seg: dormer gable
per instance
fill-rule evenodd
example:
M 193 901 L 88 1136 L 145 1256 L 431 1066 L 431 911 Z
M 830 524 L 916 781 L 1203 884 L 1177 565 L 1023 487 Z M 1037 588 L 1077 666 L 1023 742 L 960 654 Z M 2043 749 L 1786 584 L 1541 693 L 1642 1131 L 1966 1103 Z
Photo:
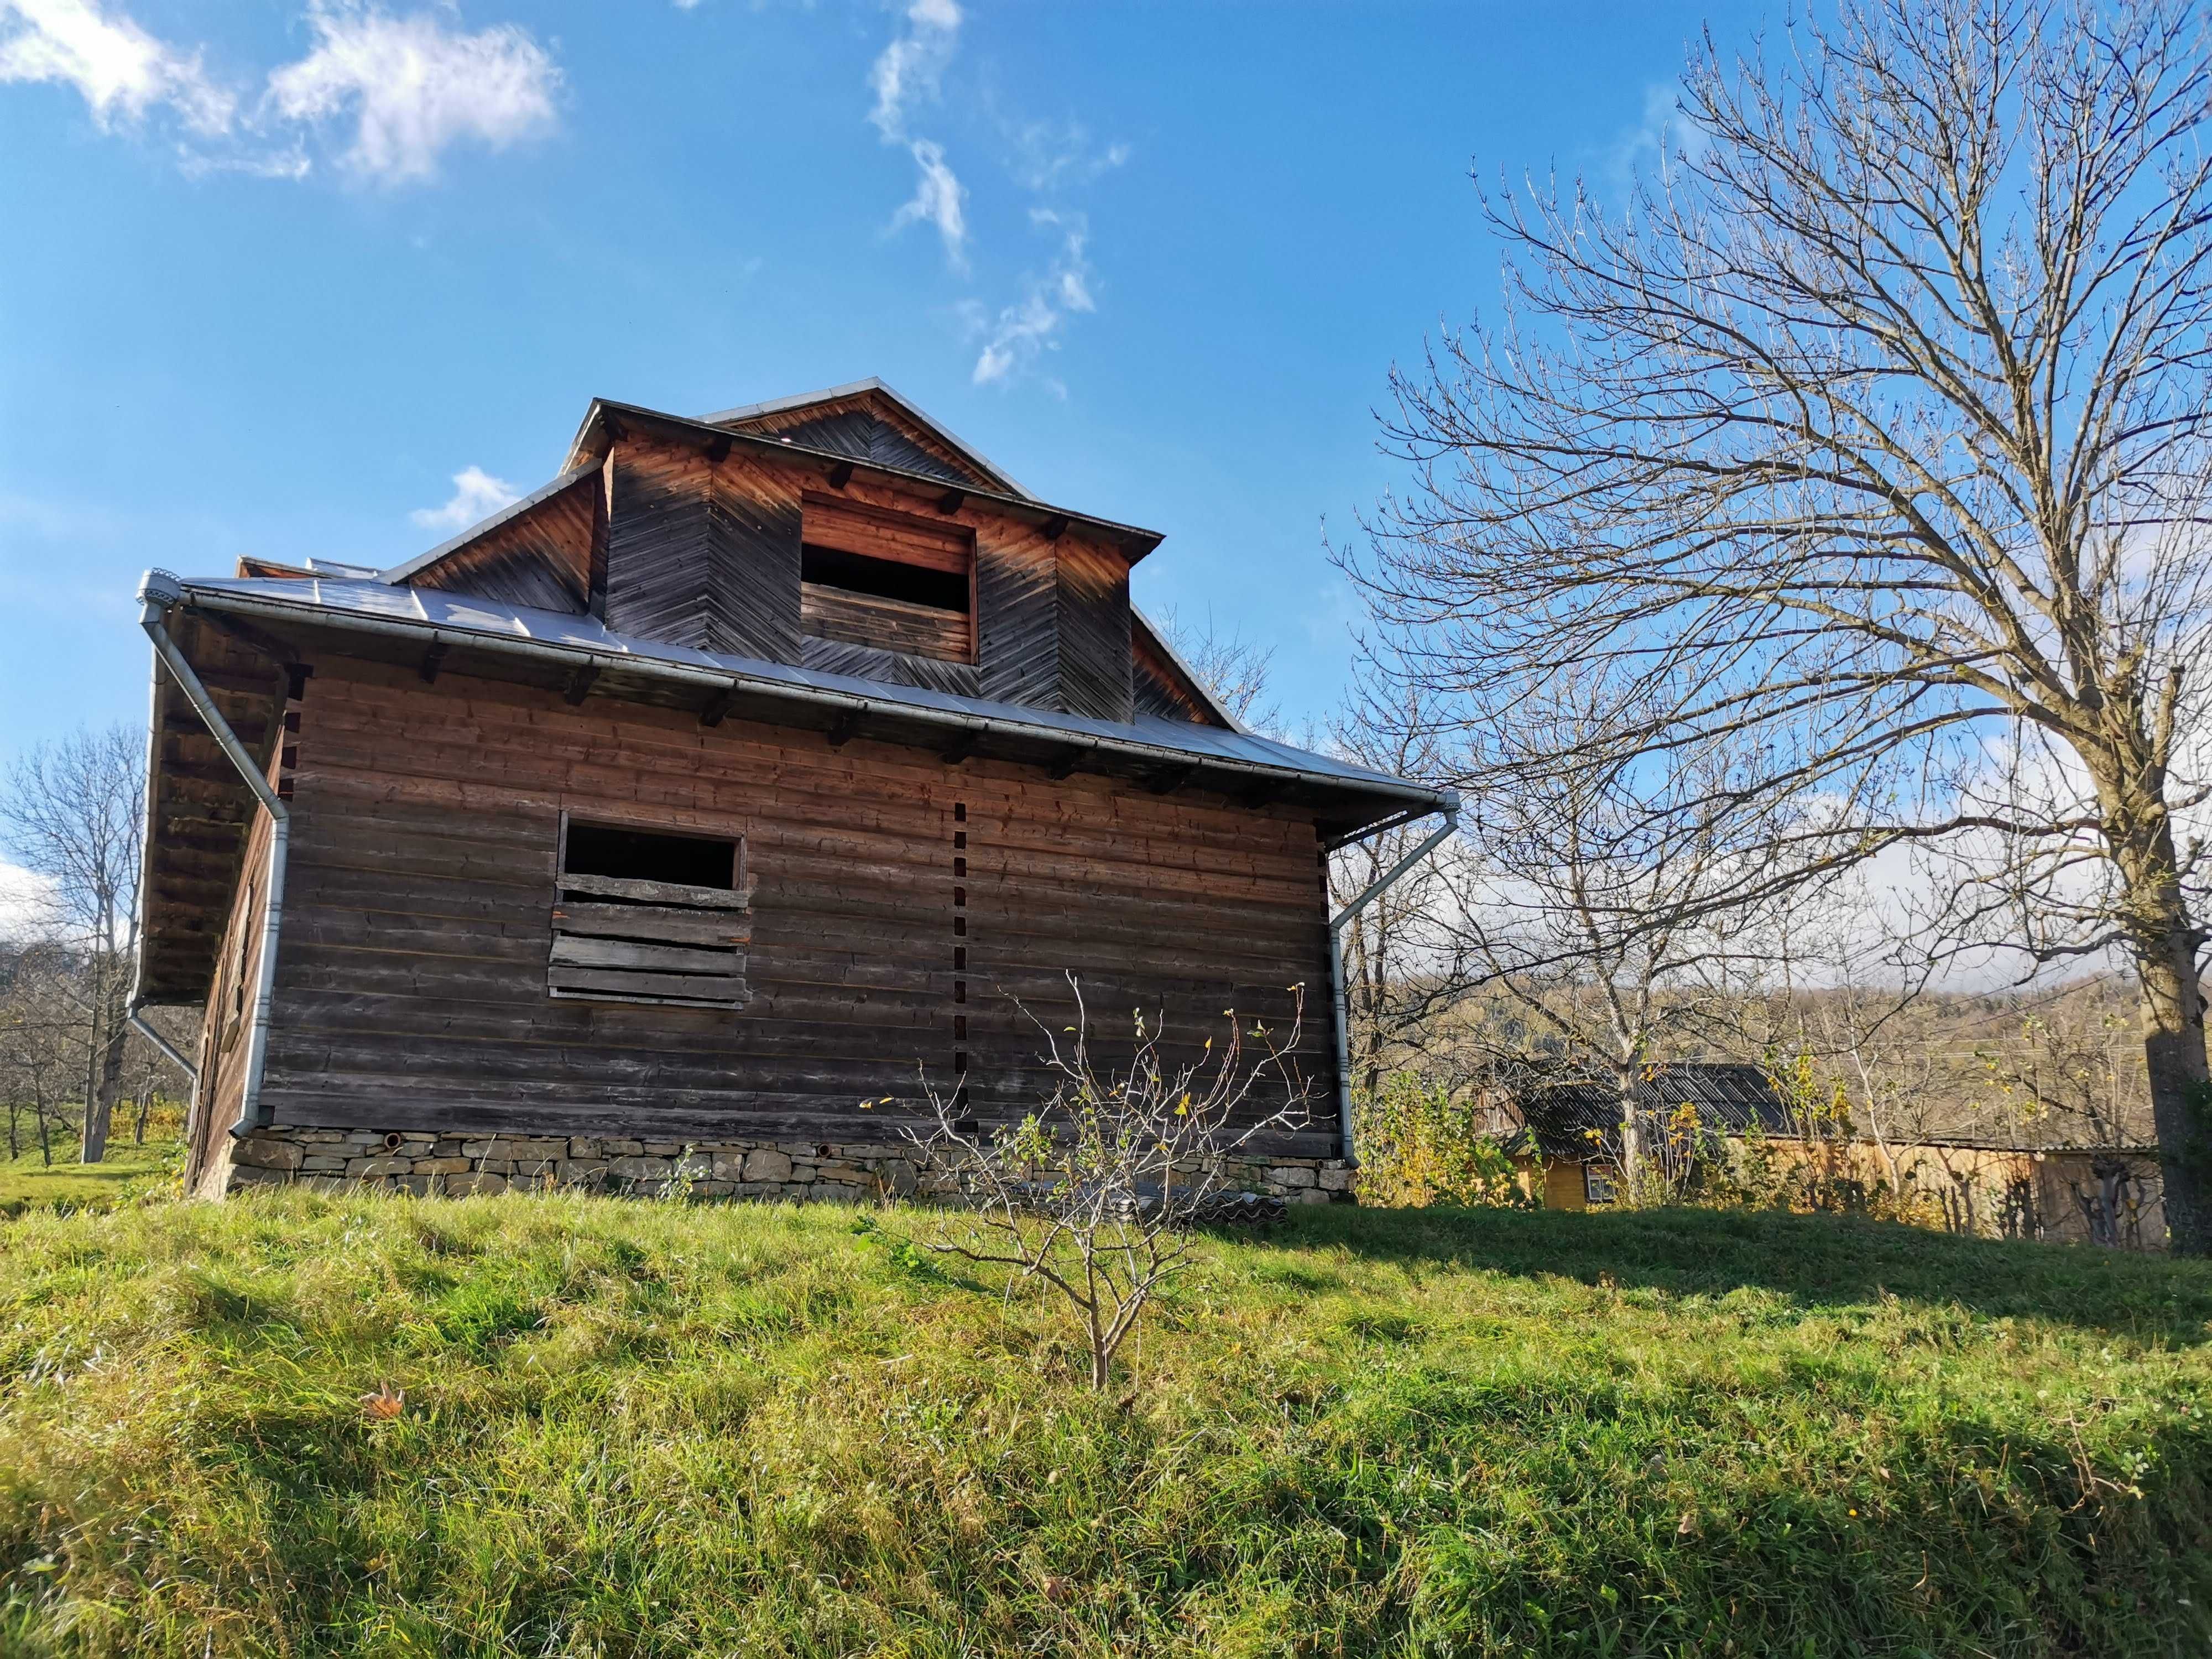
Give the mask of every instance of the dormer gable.
M 1129 569 L 1160 541 L 1157 533 L 1044 504 L 876 381 L 690 420 L 625 404 L 594 402 L 561 477 L 448 542 L 382 574 L 382 580 L 547 611 L 590 614 L 627 639 L 1124 723 L 1144 714 L 1219 726 L 1233 724 L 1130 610 Z

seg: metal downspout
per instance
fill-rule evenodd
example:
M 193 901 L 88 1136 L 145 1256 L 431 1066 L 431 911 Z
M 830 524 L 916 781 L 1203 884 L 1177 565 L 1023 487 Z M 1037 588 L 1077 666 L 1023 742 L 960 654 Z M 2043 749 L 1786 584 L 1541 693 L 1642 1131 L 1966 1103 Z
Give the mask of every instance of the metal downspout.
M 1457 830 L 1461 803 L 1457 792 L 1448 791 L 1443 796 L 1443 823 L 1344 907 L 1329 922 L 1329 942 L 1338 1084 L 1338 1106 L 1340 1130 L 1340 1156 L 1346 1164 L 1357 1166 L 1357 1158 L 1349 1077 L 1348 999 L 1342 951 L 1342 931 L 1365 908 Z
M 181 600 L 181 590 L 163 573 L 149 573 L 141 587 L 142 624 L 160 658 L 245 782 L 272 818 L 272 825 L 253 1016 L 249 1032 L 244 1088 L 239 1117 L 229 1133 L 241 1137 L 259 1124 L 260 1093 L 265 1066 L 288 850 L 289 813 L 167 631 L 163 620 L 167 605 Z

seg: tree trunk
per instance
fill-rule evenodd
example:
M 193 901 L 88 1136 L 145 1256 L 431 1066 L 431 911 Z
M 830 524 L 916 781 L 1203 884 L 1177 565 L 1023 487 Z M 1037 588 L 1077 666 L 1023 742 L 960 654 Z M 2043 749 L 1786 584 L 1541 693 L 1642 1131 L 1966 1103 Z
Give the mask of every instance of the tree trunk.
M 1633 1073 L 1617 1079 L 1620 1103 L 1620 1160 L 1624 1198 L 1632 1204 L 1640 1198 L 1644 1151 L 1641 1125 L 1638 1112 Z
M 108 1023 L 106 1041 L 100 1054 L 96 1081 L 86 1104 L 81 1158 L 85 1164 L 102 1162 L 109 1138 L 113 1109 L 119 1091 L 130 1031 L 119 1009 L 107 1006 L 115 1000 L 111 996 L 98 1005 L 101 1018 Z
M 2206 1030 L 2191 935 L 2176 893 L 2175 923 L 2165 950 L 2140 951 L 2137 962 L 2142 1022 L 2154 1123 L 2160 1147 L 2166 1214 L 2172 1248 L 2178 1255 L 2212 1255 L 2212 1088 L 2208 1088 Z

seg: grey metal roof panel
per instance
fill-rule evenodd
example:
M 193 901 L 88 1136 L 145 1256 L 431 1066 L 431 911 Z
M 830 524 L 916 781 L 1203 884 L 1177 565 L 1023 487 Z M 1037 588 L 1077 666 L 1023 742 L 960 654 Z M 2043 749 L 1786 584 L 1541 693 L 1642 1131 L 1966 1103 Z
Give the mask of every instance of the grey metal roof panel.
M 1126 724 L 1056 711 L 960 696 L 617 635 L 594 617 L 506 605 L 461 594 L 368 580 L 221 578 L 180 579 L 154 572 L 144 592 L 151 598 L 177 597 L 216 610 L 284 615 L 333 627 L 400 628 L 463 643 L 471 639 L 532 645 L 593 659 L 601 667 L 666 673 L 705 683 L 738 680 L 763 691 L 828 696 L 939 719 L 952 725 L 981 725 L 1056 739 L 1089 741 L 1109 750 L 1296 777 L 1304 782 L 1394 799 L 1420 811 L 1443 810 L 1449 793 L 1257 735 L 1146 715 Z

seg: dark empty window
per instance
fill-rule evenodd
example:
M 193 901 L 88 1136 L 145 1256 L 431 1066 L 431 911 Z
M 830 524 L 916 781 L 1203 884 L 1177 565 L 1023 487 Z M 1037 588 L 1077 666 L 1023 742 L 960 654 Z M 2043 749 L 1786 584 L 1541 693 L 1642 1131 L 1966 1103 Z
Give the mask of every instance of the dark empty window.
M 976 661 L 973 591 L 975 552 L 972 531 L 958 522 L 896 513 L 866 504 L 810 494 L 803 500 L 801 532 L 801 629 L 810 639 L 963 663 Z M 856 672 L 850 653 L 816 650 L 806 659 Z
M 966 574 L 810 544 L 802 547 L 802 580 L 808 583 L 965 614 L 969 603 L 969 582 Z
M 563 825 L 553 907 L 548 987 L 553 997 L 736 1008 L 749 996 L 744 975 L 750 930 L 750 901 L 740 839 L 568 821 Z
M 563 873 L 647 881 L 728 891 L 736 885 L 736 844 L 732 840 L 653 832 L 573 822 L 568 825 Z

